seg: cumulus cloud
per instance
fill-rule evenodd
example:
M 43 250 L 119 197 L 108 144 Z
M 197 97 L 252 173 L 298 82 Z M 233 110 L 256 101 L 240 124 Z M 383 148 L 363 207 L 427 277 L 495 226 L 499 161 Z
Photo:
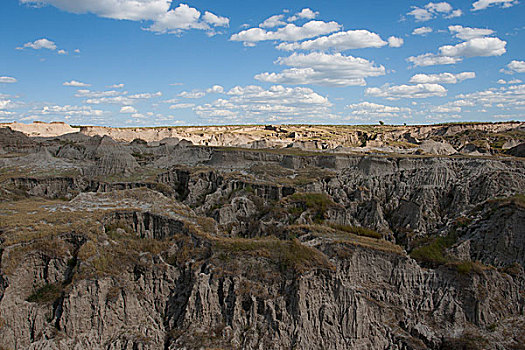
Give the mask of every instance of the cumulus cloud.
M 195 104 L 191 103 L 177 103 L 179 104 L 174 104 L 169 107 L 169 109 L 184 109 L 191 108 L 195 106 Z
M 229 99 L 218 99 L 211 103 L 195 107 L 194 110 L 199 116 L 208 118 L 220 122 L 263 122 L 281 120 L 291 120 L 298 117 L 305 118 L 310 118 L 328 115 L 329 109 L 332 105 L 327 98 L 318 94 L 311 89 L 301 87 L 291 88 L 275 85 L 266 90 L 259 86 L 245 86 L 247 87 L 236 86 L 227 92 Z
M 415 85 L 402 85 L 392 86 L 386 85 L 382 87 L 367 88 L 365 92 L 367 95 L 385 98 L 389 100 L 393 100 L 403 98 L 425 98 L 437 96 L 441 97 L 447 95 L 447 90 L 442 86 L 438 84 L 417 84 Z
M 429 27 L 423 26 L 424 27 L 420 27 L 413 30 L 412 34 L 415 35 L 425 35 L 432 32 L 433 30 L 433 29 Z
M 120 108 L 120 113 L 127 114 L 131 114 L 138 113 L 137 109 L 132 106 L 124 106 Z
M 144 100 L 162 96 L 162 92 L 150 93 L 142 93 L 130 95 L 129 96 L 127 91 L 117 91 L 113 90 L 105 91 L 93 91 L 85 89 L 80 89 L 82 90 L 77 90 L 76 97 L 87 98 L 84 103 L 91 104 L 114 104 L 128 106 L 134 104 L 138 100 Z
M 109 88 L 119 89 L 124 87 L 126 85 L 122 83 L 117 83 L 119 84 L 114 84 L 109 86 Z
M 476 11 L 483 10 L 491 6 L 498 5 L 503 8 L 508 8 L 513 6 L 519 3 L 519 1 L 517 0 L 477 0 L 479 1 L 475 1 L 472 5 L 473 5 L 472 11 Z
M 484 37 L 489 35 L 493 35 L 494 31 L 489 29 L 477 28 L 464 27 L 460 25 L 448 26 L 449 31 L 456 37 L 463 40 L 467 40 Z
M 490 89 L 467 94 L 459 94 L 456 98 L 474 106 L 483 106 L 487 108 L 499 105 L 509 109 L 509 110 L 516 109 L 520 109 L 525 107 L 525 85 L 508 85 L 510 86 L 505 86 L 495 89 Z
M 86 106 L 64 105 L 65 106 L 57 105 L 49 105 L 43 107 L 39 109 L 33 109 L 30 114 L 43 115 L 51 115 L 74 116 L 81 116 L 85 117 L 96 116 L 101 116 L 105 114 L 103 110 L 94 109 L 90 106 Z
M 206 94 L 205 92 L 196 90 L 192 90 L 194 91 L 183 91 L 177 95 L 180 97 L 192 99 L 196 99 L 204 97 Z
M 287 23 L 283 21 L 284 17 L 284 13 L 279 15 L 275 15 L 268 18 L 260 24 L 259 23 L 259 27 L 264 28 L 271 28 L 283 26 L 287 24 Z
M 422 8 L 415 6 L 412 7 L 412 11 L 408 12 L 407 15 L 413 16 L 416 21 L 427 21 L 437 17 L 437 16 L 441 16 L 445 18 L 451 18 L 458 17 L 462 15 L 462 11 L 458 9 L 454 10 L 450 4 L 446 2 L 442 2 L 436 3 L 430 2 Z
M 10 107 L 11 101 L 12 100 L 7 99 L 0 99 L 0 110 L 4 110 L 8 108 L 9 105 Z
M 212 27 L 225 26 L 229 26 L 229 18 L 219 16 L 207 11 L 202 15 L 200 11 L 185 4 L 181 3 L 176 8 L 171 8 L 171 1 L 161 0 L 71 0 L 67 1 L 61 0 L 20 0 L 21 3 L 40 5 L 43 4 L 51 5 L 65 11 L 79 14 L 88 13 L 92 13 L 101 17 L 120 20 L 143 21 L 151 21 L 152 25 L 144 29 L 160 33 L 179 33 L 184 30 L 193 29 L 212 30 Z
M 215 85 L 205 91 L 207 92 L 205 93 L 215 93 L 219 94 L 224 92 L 224 88 L 222 86 L 218 85 Z
M 229 25 L 229 18 L 224 17 L 216 15 L 215 14 L 208 11 L 205 11 L 205 12 L 202 18 L 205 22 L 213 26 L 218 27 L 228 27 Z
M 430 109 L 430 112 L 435 113 L 460 113 L 462 109 L 461 108 L 461 107 L 440 106 L 435 106 Z
M 442 56 L 455 57 L 466 57 L 489 56 L 500 56 L 506 52 L 505 45 L 506 47 L 506 42 L 498 38 L 475 38 L 453 46 L 449 45 L 443 46 L 439 48 L 439 51 Z
M 279 49 L 288 51 L 301 50 L 325 50 L 334 49 L 340 51 L 362 48 L 375 47 L 381 47 L 387 45 L 387 42 L 383 41 L 378 34 L 364 30 L 348 30 L 350 31 L 334 33 L 328 36 L 321 37 L 313 40 L 309 40 L 299 43 L 296 42 L 292 43 L 282 43 L 276 47 Z
M 162 96 L 162 92 L 158 91 L 160 92 L 150 93 L 141 93 L 137 94 L 129 95 L 129 98 L 134 99 L 149 99 Z
M 301 26 L 297 26 L 294 24 L 288 24 L 284 27 L 280 28 L 275 31 L 270 31 L 260 28 L 251 28 L 232 35 L 230 40 L 243 42 L 249 45 L 257 42 L 270 40 L 287 41 L 297 41 L 331 33 L 340 30 L 342 26 L 336 22 L 310 21 Z
M 65 50 L 61 49 L 56 52 L 60 55 L 66 55 L 69 53 Z
M 346 56 L 339 53 L 333 54 L 315 52 L 308 54 L 301 54 L 295 53 L 288 57 L 282 57 L 278 59 L 276 63 L 292 67 L 279 73 L 264 73 L 254 76 L 257 80 L 271 83 L 301 85 L 308 84 L 339 87 L 348 86 L 361 86 L 366 85 L 365 77 L 381 76 L 385 74 L 385 68 L 382 66 L 377 66 L 372 62 L 365 59 L 351 56 Z
M 392 36 L 388 38 L 388 43 L 390 47 L 392 47 L 397 48 L 402 46 L 404 42 L 405 41 L 401 38 L 395 37 L 396 36 Z
M 515 79 L 507 81 L 506 81 L 502 79 L 500 79 L 496 82 L 499 84 L 521 84 L 522 82 L 523 81 L 519 79 Z
M 380 118 L 393 117 L 405 115 L 412 113 L 410 108 L 405 108 L 392 106 L 388 106 L 369 102 L 360 102 L 362 103 L 352 104 L 345 107 L 350 110 L 351 110 L 350 114 L 355 117 L 356 116 L 362 116 L 370 118 Z
M 5 76 L 0 76 L 0 83 L 16 83 L 17 81 L 17 79 L 13 77 Z
M 415 66 L 426 66 L 441 65 L 445 65 L 454 64 L 463 60 L 459 57 L 451 57 L 436 55 L 431 53 L 428 53 L 417 56 L 412 56 L 406 59 Z
M 299 12 L 289 18 L 288 19 L 289 22 L 293 22 L 298 20 L 301 19 L 312 19 L 316 18 L 319 14 L 319 12 L 316 12 L 308 8 L 304 8 Z
M 74 80 L 72 80 L 70 81 L 65 82 L 61 85 L 65 86 L 74 87 L 88 87 L 92 85 L 85 83 Z
M 474 38 L 456 45 L 446 45 L 439 48 L 439 54 L 428 53 L 417 56 L 411 56 L 406 60 L 416 66 L 426 66 L 452 64 L 462 61 L 463 57 L 494 56 L 500 56 L 506 52 L 506 42 L 498 38 L 488 37 L 482 37 L 480 38 Z
M 525 73 L 525 61 L 512 60 L 509 64 L 506 65 L 507 69 L 502 69 L 501 72 L 503 72 L 507 74 L 521 73 Z
M 476 74 L 473 72 L 464 72 L 456 74 L 451 73 L 429 74 L 417 74 L 412 77 L 409 82 L 412 83 L 418 83 L 425 84 L 429 83 L 442 84 L 455 84 L 464 80 L 468 79 L 472 79 L 476 77 Z
M 44 38 L 36 40 L 35 41 L 26 43 L 21 47 L 17 47 L 17 49 L 21 50 L 27 48 L 35 49 L 36 50 L 45 49 L 52 50 L 52 51 L 57 49 L 56 43 L 48 39 Z
M 105 97 L 123 95 L 127 94 L 127 92 L 117 91 L 113 90 L 105 91 L 94 91 L 87 89 L 79 89 L 75 95 L 75 97 L 88 98 L 94 98 Z

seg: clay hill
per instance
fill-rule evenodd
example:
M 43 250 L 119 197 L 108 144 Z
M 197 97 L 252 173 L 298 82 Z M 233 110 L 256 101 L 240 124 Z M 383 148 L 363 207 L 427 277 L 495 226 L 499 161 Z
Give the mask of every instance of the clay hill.
M 525 349 L 525 122 L 402 126 L 338 126 L 286 125 L 132 128 L 80 127 L 59 123 L 1 124 L 0 132 L 0 349 L 381 349 L 408 350 L 431 349 Z

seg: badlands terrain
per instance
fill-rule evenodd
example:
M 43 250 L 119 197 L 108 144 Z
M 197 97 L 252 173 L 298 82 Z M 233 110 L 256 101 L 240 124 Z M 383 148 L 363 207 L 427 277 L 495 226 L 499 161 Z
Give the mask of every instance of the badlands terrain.
M 406 349 L 525 349 L 525 122 L 402 126 L 340 126 L 284 125 L 193 127 L 113 128 L 47 123 L 0 124 L 0 349 Z

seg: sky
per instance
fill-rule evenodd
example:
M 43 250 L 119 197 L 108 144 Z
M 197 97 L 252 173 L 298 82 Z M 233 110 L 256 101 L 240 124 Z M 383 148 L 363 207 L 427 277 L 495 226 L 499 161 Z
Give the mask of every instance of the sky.
M 425 124 L 447 122 L 525 120 L 525 0 L 483 0 L 432 2 L 419 0 L 315 1 L 255 1 L 81 0 L 0 0 L 0 122 L 60 121 L 75 125 L 131 126 L 253 124 L 365 124 Z

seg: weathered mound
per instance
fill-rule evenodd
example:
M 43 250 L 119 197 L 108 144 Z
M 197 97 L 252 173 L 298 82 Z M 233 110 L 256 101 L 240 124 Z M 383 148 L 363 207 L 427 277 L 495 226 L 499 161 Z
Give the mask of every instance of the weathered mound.
M 426 153 L 432 154 L 443 155 L 449 155 L 457 153 L 456 149 L 453 146 L 446 142 L 439 142 L 432 140 L 425 140 L 419 145 L 419 149 Z
M 95 176 L 102 175 L 125 174 L 129 174 L 133 172 L 133 170 L 139 167 L 138 163 L 129 151 L 109 137 L 105 136 L 103 137 L 94 137 L 85 147 L 85 155 L 87 159 L 90 159 L 96 161 L 94 165 L 85 170 L 86 175 Z
M 507 154 L 518 157 L 525 157 L 525 143 L 522 143 L 518 145 L 511 148 L 506 151 Z
M 16 149 L 25 150 L 35 146 L 35 142 L 27 136 L 21 132 L 17 131 L 13 131 L 10 127 L 5 127 L 0 129 L 0 148 L 8 150 L 18 150 Z

